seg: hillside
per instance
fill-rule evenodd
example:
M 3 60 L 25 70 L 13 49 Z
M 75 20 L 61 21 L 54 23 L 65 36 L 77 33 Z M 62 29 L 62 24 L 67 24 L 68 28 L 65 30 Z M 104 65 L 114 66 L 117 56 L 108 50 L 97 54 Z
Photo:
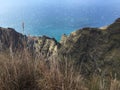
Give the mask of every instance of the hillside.
M 15 31 L 14 29 L 10 28 L 4 28 L 0 27 L 0 58 L 1 72 L 5 70 L 7 74 L 4 75 L 12 75 L 13 73 L 11 73 L 11 67 L 14 72 L 15 76 L 21 74 L 20 78 L 22 78 L 26 71 L 21 75 L 23 69 L 23 65 L 29 72 L 29 69 L 33 70 L 30 74 L 31 76 L 31 73 L 35 72 L 35 75 L 42 72 L 37 72 L 32 69 L 39 70 L 39 69 L 34 67 L 39 64 L 35 63 L 37 62 L 41 65 L 40 69 L 43 68 L 42 70 L 45 72 L 43 76 L 46 76 L 44 79 L 46 80 L 48 77 L 46 75 L 47 72 L 51 73 L 55 73 L 55 77 L 54 74 L 48 74 L 50 81 L 51 79 L 55 82 L 53 85 L 57 82 L 52 79 L 56 78 L 56 73 L 58 77 L 57 76 L 58 81 L 62 79 L 65 75 L 67 75 L 65 79 L 66 80 L 68 80 L 71 78 L 70 75 L 74 75 L 75 72 L 75 76 L 74 76 L 76 85 L 80 84 L 81 86 L 81 78 L 79 83 L 78 84 L 76 77 L 77 79 L 80 75 L 86 80 L 93 80 L 92 84 L 94 83 L 95 85 L 96 81 L 94 82 L 94 76 L 98 76 L 97 80 L 98 80 L 99 76 L 103 80 L 107 78 L 108 81 L 112 79 L 112 80 L 115 79 L 120 80 L 120 27 L 120 19 L 119 17 L 116 21 L 111 24 L 105 27 L 99 28 L 91 28 L 89 27 L 83 28 L 73 32 L 69 35 L 63 35 L 60 42 L 58 42 L 55 38 L 51 38 L 47 36 L 35 36 L 37 37 L 23 35 Z M 66 89 L 69 84 L 69 80 L 67 83 L 67 86 L 66 83 L 67 82 L 63 80 L 64 81 L 60 81 L 58 85 L 62 83 L 63 82 L 66 86 L 65 86 Z M 73 89 L 74 84 L 70 84 L 71 85 L 69 88 Z M 37 78 L 33 74 L 32 79 Z M 47 90 L 52 87 L 48 86 L 50 87 L 42 90 Z M 51 71 L 51 68 L 55 70 L 55 72 Z M 110 89 L 104 89 L 107 90 L 113 90 L 113 89 L 108 88 Z M 0 79 L 4 76 L 1 74 Z M 3 80 L 4 83 L 9 82 Z M 20 71 L 17 74 L 16 70 Z M 72 63 L 73 64 L 68 65 L 68 63 Z M 67 72 L 66 71 L 70 74 L 69 75 L 65 73 Z M 86 85 L 84 86 L 82 82 L 82 86 L 86 87 Z M 19 69 L 17 68 L 21 68 L 21 72 Z M 78 86 L 76 90 L 79 90 Z M 11 85 L 10 83 L 10 87 L 13 88 Z M 88 89 L 82 89 L 85 90 L 90 90 Z M 17 79 L 19 82 L 19 77 Z M 87 83 L 89 88 L 89 83 Z M 28 86 L 32 86 L 27 84 L 26 84 Z M 9 69 L 10 73 L 8 74 Z M 119 90 L 120 89 L 116 89 L 114 90 Z M 14 64 L 16 65 L 14 68 Z M 78 77 L 76 75 L 77 72 Z M 0 85 L 2 85 L 1 83 L 0 81 Z M 39 84 L 43 84 L 43 82 Z M 4 88 L 2 87 L 0 86 L 0 88 Z M 4 89 L 2 90 L 6 90 L 8 89 Z M 36 89 L 34 90 L 38 90 L 40 89 Z M 14 82 L 18 83 L 17 81 Z M 118 82 L 117 84 L 114 85 L 118 85 Z M 55 89 L 56 90 L 56 87 L 54 87 Z M 25 66 L 28 65 L 28 67 Z M 28 60 L 30 61 L 25 61 Z M 40 62 L 43 61 L 42 63 Z M 7 69 L 5 68 L 8 67 Z M 61 76 L 58 75 L 60 74 Z M 31 80 L 30 83 L 31 85 Z M 45 82 L 48 83 L 50 82 Z M 31 89 L 26 89 L 29 90 Z M 54 89 L 49 89 L 52 90 Z M 100 80 L 101 83 L 101 79 Z
M 63 55 L 64 56 L 70 57 L 73 60 L 75 60 L 77 65 L 80 66 L 81 70 L 83 74 L 88 75 L 95 73 L 99 73 L 108 75 L 109 74 L 113 72 L 117 74 L 117 76 L 120 76 L 120 70 L 119 72 L 120 66 L 120 52 L 119 54 L 120 48 L 120 19 L 117 19 L 114 23 L 108 26 L 103 30 L 104 29 L 94 28 L 84 28 L 71 33 L 69 36 L 63 35 L 61 42 L 61 48 L 60 48 L 58 53 Z
M 120 66 L 120 53 L 119 55 L 120 47 L 120 19 L 117 19 L 114 23 L 110 25 L 103 29 L 97 28 L 92 28 L 86 27 L 88 28 L 83 28 L 79 30 L 73 32 L 69 35 L 68 36 L 64 34 L 62 37 L 60 42 L 57 42 L 54 38 L 50 38 L 46 36 L 39 37 L 27 36 L 21 34 L 15 31 L 14 29 L 10 28 L 0 28 L 0 51 L 3 52 L 13 52 L 13 53 L 17 52 L 21 52 L 25 49 L 33 56 L 35 57 L 40 55 L 41 53 L 45 58 L 49 58 L 53 56 L 57 56 L 62 59 L 64 57 L 70 58 L 70 59 L 75 61 L 77 66 L 81 67 L 78 69 L 82 72 L 81 73 L 87 76 L 92 74 L 95 73 L 99 73 L 108 75 L 109 74 L 113 72 L 116 72 L 117 75 L 120 76 L 120 70 L 119 72 Z

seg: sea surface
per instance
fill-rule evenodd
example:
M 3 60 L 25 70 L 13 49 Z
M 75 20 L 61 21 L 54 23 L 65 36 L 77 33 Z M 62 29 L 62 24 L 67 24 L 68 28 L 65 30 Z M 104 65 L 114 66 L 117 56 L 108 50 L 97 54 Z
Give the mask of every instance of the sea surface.
M 59 41 L 61 37 L 62 34 L 69 34 L 74 31 L 84 27 L 98 27 L 105 26 L 110 24 L 116 19 L 119 17 L 120 17 L 120 4 L 114 5 L 110 4 L 112 5 L 106 4 L 108 5 L 97 4 L 99 5 L 79 5 L 75 6 L 75 5 L 70 6 L 62 5 L 46 5 L 38 6 L 40 5 L 30 6 L 26 6 L 19 8 L 12 8 L 7 10 L 9 11 L 1 12 L 0 13 L 0 27 L 11 27 L 15 29 L 17 31 L 21 33 L 23 32 L 22 27 L 22 22 L 24 22 L 25 26 L 25 34 L 27 35 L 29 34 L 35 36 L 39 36 L 46 35 L 50 37 L 55 38 Z

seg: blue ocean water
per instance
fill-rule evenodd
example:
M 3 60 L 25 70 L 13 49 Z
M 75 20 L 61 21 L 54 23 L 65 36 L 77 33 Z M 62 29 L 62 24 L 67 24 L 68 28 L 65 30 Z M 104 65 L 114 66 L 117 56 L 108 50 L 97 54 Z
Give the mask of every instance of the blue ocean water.
M 25 24 L 25 34 L 27 35 L 29 34 L 34 36 L 38 36 L 45 35 L 56 38 L 58 40 L 60 40 L 62 34 L 69 34 L 73 31 L 79 29 L 83 27 L 99 27 L 103 26 L 108 25 L 111 23 L 120 16 L 120 8 L 119 4 L 115 5 L 110 4 L 112 5 L 107 4 L 103 5 L 102 4 L 99 4 L 95 5 L 79 5 L 75 6 L 57 5 L 46 5 L 38 6 L 40 5 L 32 6 L 27 6 L 19 8 L 14 8 L 2 13 L 1 11 L 0 16 L 0 27 L 11 27 L 18 31 L 18 32 L 22 33 L 22 22 L 26 23 Z

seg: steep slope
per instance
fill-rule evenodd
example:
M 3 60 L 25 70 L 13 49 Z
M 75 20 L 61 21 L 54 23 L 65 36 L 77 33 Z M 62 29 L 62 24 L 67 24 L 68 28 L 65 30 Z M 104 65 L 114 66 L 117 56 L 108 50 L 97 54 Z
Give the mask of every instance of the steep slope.
M 46 37 L 48 36 L 44 36 L 40 37 L 29 37 L 28 41 L 28 45 L 30 48 L 31 46 L 30 51 L 32 50 L 33 53 L 34 51 L 35 56 L 38 56 L 38 58 L 41 53 L 44 57 L 49 58 L 52 54 L 52 56 L 57 54 L 57 51 L 60 46 L 60 45 L 54 38 Z
M 28 36 L 28 37 L 17 32 L 14 29 L 10 28 L 2 28 L 1 26 L 0 31 L 0 51 L 3 52 L 11 52 L 9 53 L 14 52 L 12 53 L 20 52 L 24 52 L 24 48 L 25 49 L 34 56 L 36 56 L 42 53 L 42 55 L 44 55 L 46 57 L 52 55 L 50 54 L 55 54 L 57 51 L 57 47 L 58 49 L 59 44 L 54 38 L 50 38 L 46 36 L 38 37 Z
M 65 56 L 71 58 L 72 60 L 76 60 L 76 64 L 80 67 L 81 73 L 87 76 L 92 74 L 95 73 L 99 73 L 103 74 L 108 75 L 111 73 L 117 73 L 117 75 L 120 75 L 120 70 L 119 72 L 120 66 L 120 31 L 120 19 L 117 19 L 113 24 L 109 25 L 106 29 L 92 28 L 84 28 L 71 33 L 69 36 L 64 35 L 62 38 L 61 43 L 62 45 L 59 51 L 59 54 L 61 54 L 61 56 Z
M 0 27 L 0 51 L 9 51 L 7 50 L 11 48 L 13 51 L 20 50 L 22 50 L 26 44 L 27 40 L 27 37 L 22 35 L 22 34 L 19 33 L 14 30 L 15 29 L 9 28 L 4 28 Z

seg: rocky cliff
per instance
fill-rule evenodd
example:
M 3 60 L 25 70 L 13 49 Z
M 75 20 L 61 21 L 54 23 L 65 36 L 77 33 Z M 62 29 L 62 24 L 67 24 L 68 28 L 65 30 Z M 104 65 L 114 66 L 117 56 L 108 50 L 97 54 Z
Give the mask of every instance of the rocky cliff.
M 19 33 L 14 30 L 15 29 L 9 28 L 4 28 L 0 27 L 0 51 L 9 51 L 7 50 L 11 48 L 13 51 L 20 50 L 22 50 L 24 47 L 27 41 L 27 37 L 22 35 L 22 34 Z
M 54 55 L 58 56 L 60 58 L 66 57 L 71 60 L 74 60 L 76 64 L 76 66 L 79 66 L 79 71 L 80 69 L 81 73 L 87 76 L 92 74 L 94 73 L 98 73 L 102 75 L 108 75 L 111 73 L 116 73 L 116 75 L 120 76 L 120 70 L 119 72 L 120 66 L 120 18 L 119 18 L 112 24 L 104 28 L 92 28 L 86 27 L 88 28 L 83 28 L 79 30 L 73 32 L 69 35 L 68 36 L 64 34 L 62 37 L 60 42 L 57 42 L 54 38 L 50 38 L 46 36 L 39 37 L 25 36 L 21 34 L 16 32 L 14 29 L 10 28 L 0 28 L 0 50 L 3 51 L 8 50 L 8 51 L 12 49 L 13 53 L 14 52 L 18 50 L 22 50 L 26 47 L 28 51 L 33 53 L 35 56 L 40 54 L 41 53 L 46 57 L 50 57 Z
M 15 31 L 14 29 L 10 28 L 2 28 L 1 26 L 0 31 L 0 51 L 3 52 L 14 52 L 12 53 L 20 52 L 24 52 L 25 49 L 30 53 L 35 56 L 39 55 L 41 53 L 43 55 L 45 56 L 43 57 L 48 57 L 55 54 L 57 51 L 58 46 L 59 48 L 59 44 L 54 38 L 50 38 L 46 36 L 39 37 L 38 35 L 38 37 L 28 36 L 23 35 Z
M 77 64 L 80 68 L 82 74 L 83 73 L 85 75 L 89 75 L 95 73 L 99 73 L 108 75 L 111 73 L 116 72 L 119 77 L 120 73 L 120 70 L 119 72 L 120 66 L 120 19 L 117 19 L 114 23 L 110 25 L 103 29 L 97 28 L 84 28 L 71 33 L 69 36 L 62 36 L 65 38 L 61 43 L 61 48 L 60 48 L 58 53 L 61 54 L 62 54 L 62 56 L 70 57 L 71 59 L 76 61 L 76 66 Z

